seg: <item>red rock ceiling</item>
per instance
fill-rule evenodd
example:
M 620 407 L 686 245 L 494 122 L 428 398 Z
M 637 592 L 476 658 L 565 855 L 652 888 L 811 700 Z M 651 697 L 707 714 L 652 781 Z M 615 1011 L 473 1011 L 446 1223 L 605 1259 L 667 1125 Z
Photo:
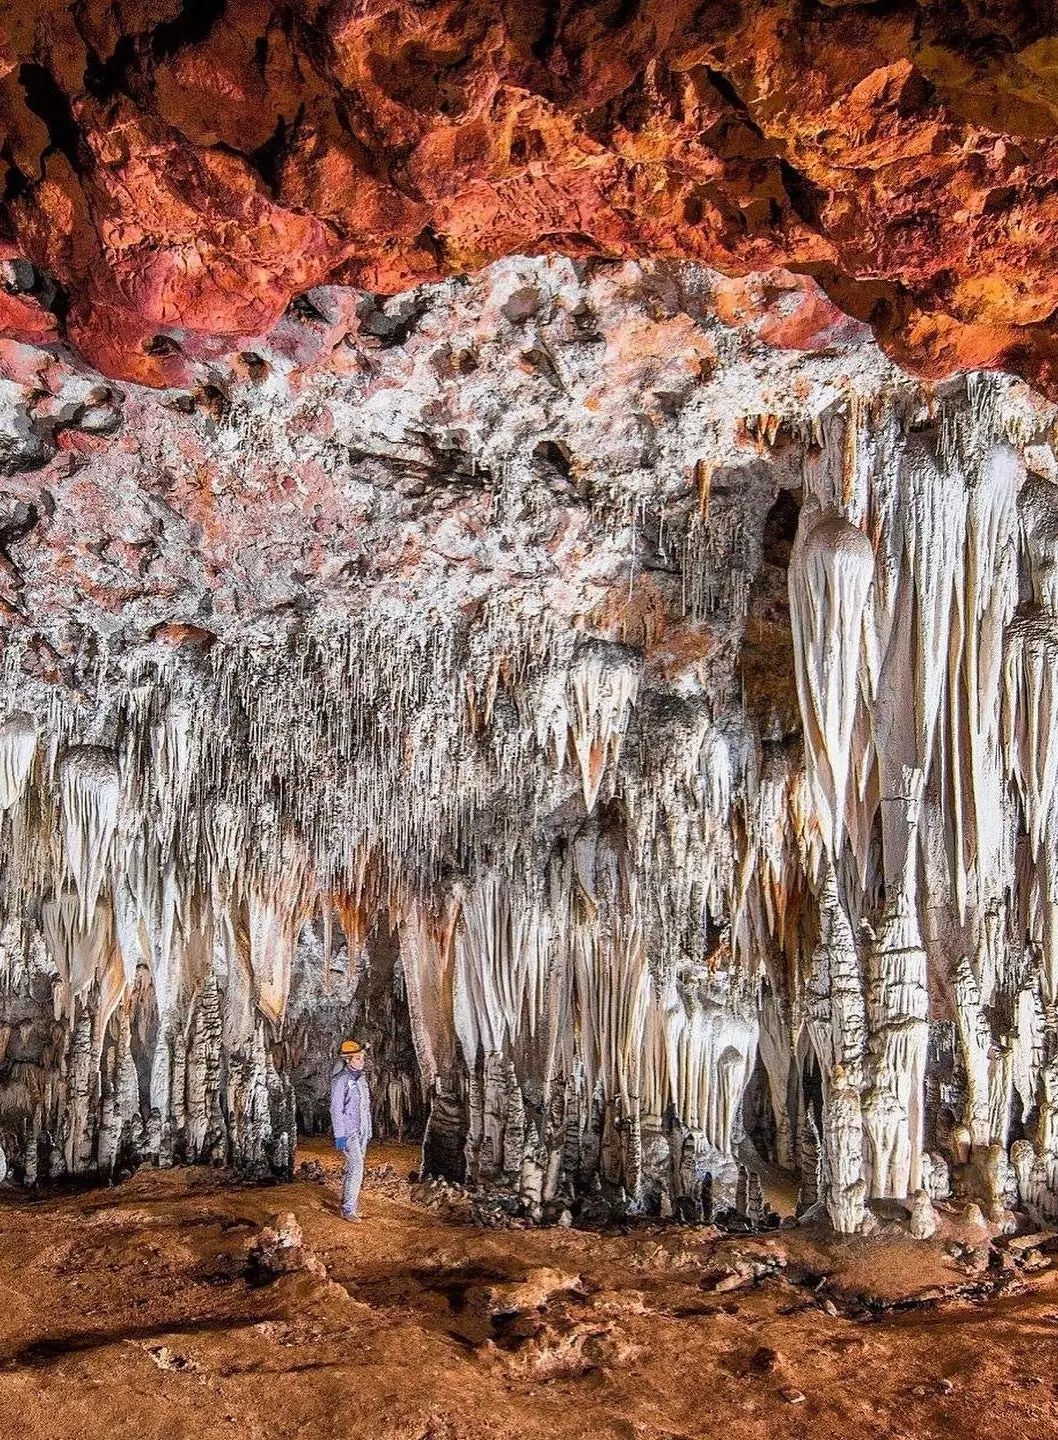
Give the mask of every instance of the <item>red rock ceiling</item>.
M 106 375 L 161 385 L 186 383 L 190 363 L 271 328 L 295 296 L 326 279 L 390 293 L 515 252 L 683 257 L 736 273 L 781 265 L 812 274 L 843 309 L 870 323 L 888 351 L 905 367 L 931 377 L 969 366 L 1006 367 L 1058 395 L 1058 269 L 1052 259 L 1058 232 L 1058 22 L 1050 3 L 702 3 L 698 0 L 502 0 L 331 0 L 182 0 L 12 0 L 0 21 L 0 257 L 23 258 L 0 293 L 0 335 L 40 344 L 61 334 Z

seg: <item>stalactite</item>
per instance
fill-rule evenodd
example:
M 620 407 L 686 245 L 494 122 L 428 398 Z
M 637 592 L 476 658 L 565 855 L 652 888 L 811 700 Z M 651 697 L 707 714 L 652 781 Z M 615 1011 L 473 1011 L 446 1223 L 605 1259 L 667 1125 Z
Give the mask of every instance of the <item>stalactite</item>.
M 1016 497 L 1019 466 L 1009 449 L 988 454 L 971 486 L 966 520 L 965 583 L 955 585 L 953 664 L 948 678 L 949 716 L 947 727 L 951 750 L 951 800 L 956 850 L 955 889 L 961 919 L 965 918 L 970 897 L 985 911 L 1004 889 L 1003 858 L 1009 828 L 1001 730 L 1004 635 L 1017 603 Z M 976 877 L 975 896 L 969 894 L 967 875 L 972 872 Z
M 608 766 L 616 766 L 638 688 L 639 668 L 635 658 L 617 646 L 585 645 L 575 657 L 570 669 L 567 693 L 551 720 L 552 740 L 557 764 L 561 768 L 567 748 L 571 750 L 579 770 L 585 807 L 589 813 L 594 807 Z
M 825 515 L 814 497 L 805 503 L 790 566 L 790 606 L 794 632 L 797 687 L 805 730 L 806 757 L 814 787 L 824 842 L 833 860 L 840 854 L 846 827 L 846 809 L 853 731 L 859 694 L 859 673 L 866 603 L 874 571 L 874 552 L 867 535 L 839 515 Z
M 38 728 L 34 717 L 23 712 L 16 712 L 8 717 L 0 727 L 0 811 L 8 811 L 16 804 L 23 794 L 37 748 Z
M 80 900 L 79 919 L 83 926 L 94 910 L 104 879 L 117 822 L 120 797 L 120 780 L 115 757 L 98 745 L 72 748 L 64 760 L 62 768 L 62 804 L 64 832 L 69 869 Z

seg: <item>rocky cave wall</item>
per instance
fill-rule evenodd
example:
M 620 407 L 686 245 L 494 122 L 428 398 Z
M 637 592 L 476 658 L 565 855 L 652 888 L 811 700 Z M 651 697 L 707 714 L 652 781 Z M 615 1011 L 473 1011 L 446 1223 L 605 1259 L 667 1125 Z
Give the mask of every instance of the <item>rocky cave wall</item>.
M 740 274 L 781 264 L 815 275 L 836 302 L 871 325 L 889 352 L 913 372 L 937 378 L 973 366 L 1007 368 L 1055 395 L 1056 134 L 1054 5 L 1006 0 L 890 0 L 882 5 L 823 0 L 516 0 L 99 0 L 15 2 L 0 15 L 0 257 L 14 267 L 0 295 L 0 333 L 35 345 L 64 338 L 111 379 L 190 387 L 217 356 L 249 349 L 309 287 L 332 281 L 392 294 L 517 252 L 684 259 Z
M 558 1197 L 599 1189 L 618 1207 L 696 1213 L 734 1203 L 747 1168 L 767 1162 L 800 1171 L 803 1207 L 820 1203 L 841 1230 L 860 1227 L 870 1198 L 964 1192 L 1047 1219 L 1058 1215 L 1058 752 L 1050 741 L 1058 695 L 1057 499 L 1053 408 L 1010 377 L 973 374 L 930 388 L 897 372 L 862 327 L 827 308 L 813 284 L 778 271 L 736 282 L 694 267 L 549 259 L 501 261 L 475 279 L 426 287 L 394 300 L 322 286 L 250 357 L 215 366 L 209 389 L 158 392 L 103 383 L 63 352 L 37 352 L 4 380 L 3 564 L 0 1131 L 7 1165 L 24 1181 L 189 1158 L 281 1171 L 291 1163 L 298 1116 L 311 1129 L 336 1037 L 352 1022 L 376 1039 L 379 1122 L 426 1127 L 426 1168 L 509 1186 L 535 1214 Z

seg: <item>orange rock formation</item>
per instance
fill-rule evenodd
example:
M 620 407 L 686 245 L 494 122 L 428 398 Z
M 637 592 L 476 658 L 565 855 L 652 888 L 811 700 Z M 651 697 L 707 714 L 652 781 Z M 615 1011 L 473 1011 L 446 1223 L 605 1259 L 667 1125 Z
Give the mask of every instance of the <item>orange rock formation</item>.
M 0 334 L 38 344 L 60 332 L 106 375 L 160 385 L 185 383 L 190 363 L 269 329 L 298 294 L 327 279 L 390 293 L 515 252 L 684 257 L 737 274 L 781 265 L 812 274 L 842 310 L 869 322 L 891 355 L 926 377 L 965 367 L 1006 367 L 1058 395 L 1058 272 L 1051 261 L 1058 229 L 1058 103 L 1054 98 L 1058 27 L 1049 5 L 921 0 L 881 5 L 701 0 L 300 0 L 122 0 L 13 0 L 0 20 L 0 257 L 28 259 L 0 299 Z M 823 332 L 836 316 L 816 316 L 809 327 Z

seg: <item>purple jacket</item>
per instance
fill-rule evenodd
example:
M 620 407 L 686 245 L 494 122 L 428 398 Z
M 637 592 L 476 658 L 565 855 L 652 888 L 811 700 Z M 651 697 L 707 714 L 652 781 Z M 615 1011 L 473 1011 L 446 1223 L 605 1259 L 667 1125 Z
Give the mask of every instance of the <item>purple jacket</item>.
M 372 1124 L 370 1090 L 366 1075 L 362 1072 L 350 1071 L 345 1065 L 333 1078 L 331 1089 L 331 1114 L 332 1128 L 335 1139 L 354 1139 L 366 1146 L 372 1134 Z

